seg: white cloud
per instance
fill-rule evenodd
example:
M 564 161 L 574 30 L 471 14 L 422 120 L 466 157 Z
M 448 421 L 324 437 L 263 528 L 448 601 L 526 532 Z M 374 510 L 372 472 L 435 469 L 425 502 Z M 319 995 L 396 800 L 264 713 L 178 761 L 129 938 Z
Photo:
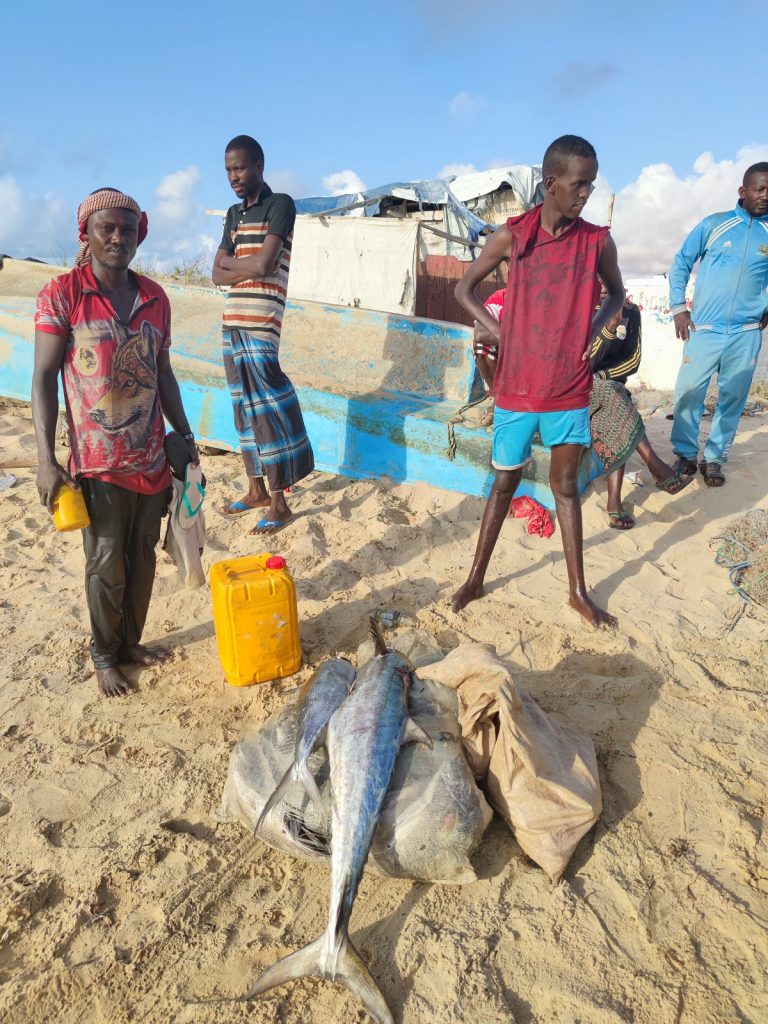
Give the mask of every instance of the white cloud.
M 692 228 L 708 214 L 733 208 L 738 200 L 738 190 L 745 170 L 751 164 L 768 158 L 768 145 L 752 145 L 741 148 L 734 159 L 716 161 L 710 152 L 705 152 L 694 162 L 691 175 L 679 176 L 669 164 L 659 163 L 644 167 L 637 179 L 616 192 L 611 231 L 617 243 L 620 264 L 625 274 L 661 273 L 669 270 L 673 257 Z M 599 175 L 596 189 L 588 205 L 586 218 L 599 223 L 605 223 L 611 189 L 607 181 Z
M 185 169 L 174 172 L 165 176 L 154 191 L 158 201 L 152 210 L 152 217 L 158 228 L 164 229 L 184 225 L 201 208 L 195 199 L 195 192 L 200 182 L 200 172 L 196 166 L 191 165 Z
M 221 236 L 219 224 L 205 215 L 203 207 L 195 198 L 200 179 L 198 169 L 192 166 L 165 176 L 155 190 L 156 202 L 148 212 L 149 233 L 137 256 L 138 263 L 161 272 L 201 260 L 203 267 L 209 269 Z M 40 195 L 26 192 L 12 175 L 0 175 L 0 251 L 19 258 L 29 256 L 49 262 L 71 264 L 77 247 L 76 204 L 50 193 Z
M 18 234 L 24 222 L 25 214 L 23 197 L 21 189 L 17 182 L 9 174 L 0 178 L 0 224 L 2 224 L 0 239 L 4 248 L 8 247 Z
M 450 163 L 443 166 L 438 172 L 437 177 L 443 179 L 448 177 L 471 173 L 475 173 L 478 169 L 472 163 Z
M 0 176 L 0 251 L 19 258 L 30 256 L 41 259 L 60 262 L 75 250 L 76 239 L 75 210 L 67 208 L 61 199 L 50 193 L 39 195 L 25 193 L 16 179 L 10 175 Z
M 337 196 L 367 191 L 367 186 L 356 172 L 348 169 L 341 171 L 332 173 L 324 177 L 322 180 L 323 187 L 328 190 L 329 194 L 333 196 Z
M 486 102 L 484 97 L 471 94 L 465 91 L 461 91 L 454 96 L 448 106 L 451 116 L 457 119 L 467 119 L 471 117 L 485 106 Z
M 220 225 L 212 218 L 207 216 L 197 197 L 197 192 L 201 179 L 200 171 L 194 164 L 186 168 L 165 175 L 154 191 L 156 202 L 148 212 L 149 229 L 147 239 L 138 251 L 137 262 L 147 268 L 159 272 L 173 272 L 175 268 L 199 262 L 204 270 L 209 271 L 220 239 L 220 234 L 208 234 L 212 230 L 217 233 Z

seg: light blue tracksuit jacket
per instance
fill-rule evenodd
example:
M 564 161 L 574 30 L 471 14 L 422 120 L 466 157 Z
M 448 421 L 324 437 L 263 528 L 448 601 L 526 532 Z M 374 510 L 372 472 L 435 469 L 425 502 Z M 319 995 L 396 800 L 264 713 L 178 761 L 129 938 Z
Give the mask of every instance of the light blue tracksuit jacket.
M 705 461 L 724 463 L 734 439 L 752 380 L 761 344 L 759 321 L 768 308 L 768 216 L 752 217 L 738 204 L 733 211 L 713 214 L 701 221 L 692 231 L 675 257 L 669 276 L 671 313 L 686 311 L 685 290 L 694 266 L 699 261 L 691 317 L 696 328 L 685 345 L 682 364 L 677 380 L 672 444 L 675 453 L 691 460 L 697 458 L 699 430 L 707 388 L 713 373 L 718 374 L 718 402 L 704 454 Z

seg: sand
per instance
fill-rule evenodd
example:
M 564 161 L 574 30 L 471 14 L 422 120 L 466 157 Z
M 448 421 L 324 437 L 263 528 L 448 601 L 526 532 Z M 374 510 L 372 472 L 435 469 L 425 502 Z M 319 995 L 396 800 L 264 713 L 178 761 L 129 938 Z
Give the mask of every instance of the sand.
M 744 418 L 722 490 L 708 490 L 698 481 L 677 497 L 628 483 L 625 491 L 638 526 L 627 534 L 607 529 L 604 480 L 584 500 L 586 572 L 596 600 L 619 617 L 619 633 L 593 633 L 565 604 L 565 571 L 558 533 L 549 541 L 526 535 L 522 522 L 509 519 L 490 569 L 487 597 L 455 616 L 447 599 L 467 574 L 483 501 L 431 488 L 314 475 L 293 491 L 294 523 L 268 544 L 286 558 L 296 578 L 306 667 L 293 680 L 242 689 L 227 686 L 217 661 L 208 590 L 181 591 L 172 565 L 161 555 L 145 640 L 167 642 L 175 657 L 165 668 L 131 672 L 138 691 L 122 701 L 99 698 L 90 668 L 79 534 L 58 535 L 37 499 L 30 408 L 4 400 L 0 406 L 0 470 L 17 475 L 16 486 L 0 493 L 0 859 L 0 1019 L 15 1022 L 205 1024 L 242 1021 L 323 1024 L 367 1019 L 355 999 L 334 982 L 303 980 L 250 1004 L 204 1000 L 243 994 L 263 967 L 321 933 L 327 912 L 328 870 L 270 850 L 238 826 L 213 821 L 232 744 L 289 697 L 289 690 L 329 654 L 355 652 L 373 608 L 393 606 L 412 614 L 447 650 L 466 638 L 494 643 L 517 680 L 549 711 L 595 738 L 606 809 L 596 828 L 581 844 L 558 888 L 522 854 L 505 825 L 494 819 L 475 860 L 480 882 L 461 888 L 364 877 L 353 915 L 351 933 L 399 1020 L 407 1023 L 722 1024 L 768 1021 L 768 858 L 763 829 L 768 781 L 766 612 L 752 608 L 726 633 L 739 605 L 709 543 L 732 518 L 767 503 L 768 435 L 765 417 Z M 267 548 L 247 534 L 248 518 L 229 522 L 210 512 L 206 563 Z M 206 458 L 210 504 L 241 494 L 241 468 L 236 455 Z M 668 452 L 664 405 L 647 421 L 652 441 Z

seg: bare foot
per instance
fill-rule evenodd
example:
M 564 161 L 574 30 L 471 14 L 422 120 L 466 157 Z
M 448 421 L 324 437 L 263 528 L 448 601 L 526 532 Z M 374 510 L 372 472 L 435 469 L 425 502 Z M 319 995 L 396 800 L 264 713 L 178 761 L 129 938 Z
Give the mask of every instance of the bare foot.
M 132 646 L 120 648 L 118 652 L 118 659 L 120 663 L 137 665 L 149 667 L 167 662 L 172 656 L 170 652 L 162 648 L 153 650 L 143 645 L 137 644 Z
M 451 600 L 452 611 L 457 612 L 463 609 L 467 604 L 484 596 L 484 591 L 482 583 L 473 584 L 467 581 L 459 590 L 455 592 Z
M 114 697 L 125 696 L 129 694 L 133 688 L 130 682 L 117 667 L 103 669 L 96 669 L 96 673 L 97 686 L 100 693 L 107 697 Z
M 570 606 L 584 617 L 589 624 L 596 628 L 605 628 L 616 629 L 618 625 L 618 620 L 614 616 L 599 608 L 592 601 L 589 597 L 576 594 L 571 594 L 569 601 Z

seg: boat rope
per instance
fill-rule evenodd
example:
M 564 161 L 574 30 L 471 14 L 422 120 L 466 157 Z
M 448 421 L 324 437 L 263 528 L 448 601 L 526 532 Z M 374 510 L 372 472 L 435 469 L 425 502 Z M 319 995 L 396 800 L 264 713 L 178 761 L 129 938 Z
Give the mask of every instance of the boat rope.
M 466 404 L 461 407 L 448 422 L 447 426 L 448 432 L 448 446 L 446 452 L 448 459 L 452 461 L 455 459 L 457 448 L 454 426 L 464 421 L 464 413 L 470 409 L 481 404 L 490 398 L 490 393 L 486 392 L 483 396 Z

